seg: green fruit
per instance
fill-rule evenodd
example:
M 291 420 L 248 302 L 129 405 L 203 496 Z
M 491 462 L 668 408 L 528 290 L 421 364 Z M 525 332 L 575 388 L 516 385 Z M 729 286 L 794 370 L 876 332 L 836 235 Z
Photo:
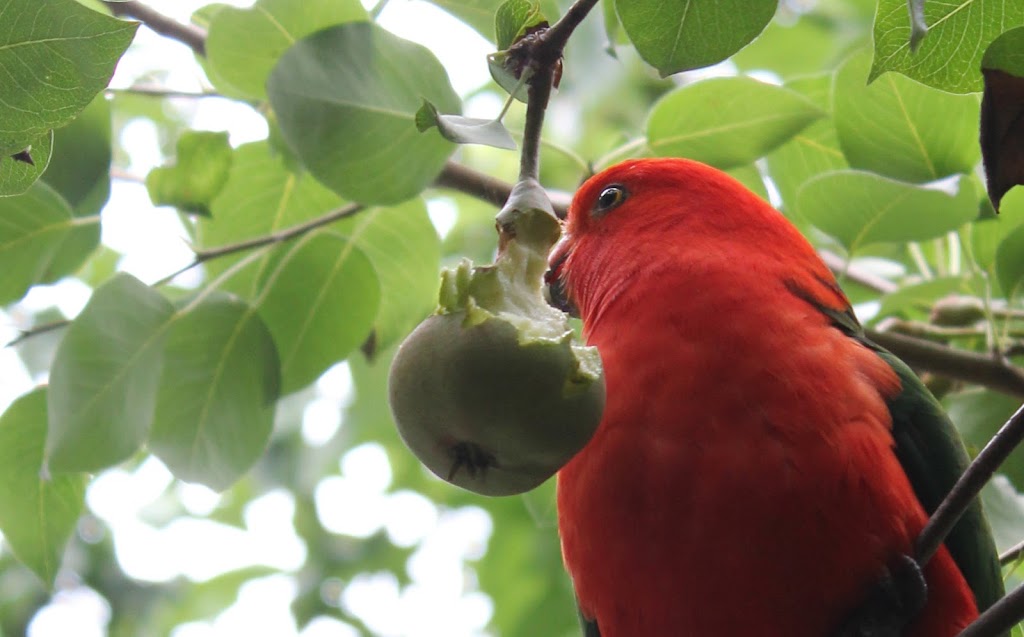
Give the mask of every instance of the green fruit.
M 392 364 L 389 381 L 389 402 L 400 433 L 407 445 L 432 472 L 451 483 L 484 495 L 509 495 L 528 491 L 551 477 L 589 441 L 600 423 L 606 391 L 597 349 L 576 344 L 566 315 L 544 302 L 542 278 L 549 250 L 560 234 L 557 220 L 538 203 L 536 182 L 521 182 L 498 217 L 500 254 L 493 265 L 474 267 L 468 261 L 443 273 L 437 313 L 421 323 L 401 345 Z
M 407 445 L 432 472 L 451 483 L 484 495 L 508 495 L 527 491 L 546 481 L 590 440 L 600 421 L 604 403 L 604 384 L 588 373 L 581 372 L 570 340 L 521 342 L 516 327 L 497 316 L 476 325 L 467 320 L 466 311 L 428 317 L 402 344 L 392 364 L 389 387 L 391 407 L 400 433 Z

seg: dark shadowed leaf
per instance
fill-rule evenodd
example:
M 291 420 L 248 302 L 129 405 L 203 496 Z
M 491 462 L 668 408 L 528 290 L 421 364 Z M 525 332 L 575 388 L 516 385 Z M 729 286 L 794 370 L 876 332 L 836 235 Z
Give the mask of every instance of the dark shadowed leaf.
M 175 161 L 170 165 L 152 169 L 146 177 L 146 186 L 153 204 L 174 206 L 186 212 L 209 216 L 211 202 L 224 186 L 227 181 L 232 159 L 232 151 L 228 141 L 228 134 L 224 132 L 188 131 L 178 139 Z
M 1016 185 L 1024 184 L 1024 28 L 1017 28 L 1006 32 L 992 43 L 983 59 L 984 90 L 981 115 L 981 149 L 984 160 L 989 196 L 994 206 L 999 209 L 1001 199 L 1009 189 Z
M 120 273 L 96 290 L 86 306 L 68 329 L 58 349 L 51 369 L 48 395 L 49 425 L 46 448 L 48 468 L 55 472 L 96 471 L 126 459 L 140 447 L 148 433 L 153 416 L 160 373 L 163 342 L 174 312 L 173 306 L 160 294 L 128 274 Z
M 756 38 L 770 21 L 777 7 L 777 0 L 689 0 L 685 2 L 665 2 L 661 0 L 617 0 L 616 7 L 622 26 L 642 58 L 657 69 L 663 77 L 682 71 L 709 66 L 725 59 Z
M 807 98 L 793 91 L 745 77 L 708 79 L 676 90 L 663 97 L 652 109 L 647 125 L 648 144 L 655 155 L 686 157 L 707 163 L 722 169 L 732 168 L 751 163 L 785 142 L 825 113 Z
M 424 132 L 436 126 L 444 138 L 456 143 L 465 144 L 480 144 L 510 150 L 516 150 L 516 145 L 509 132 L 501 121 L 441 114 L 437 110 L 430 102 L 424 101 L 423 105 L 415 116 L 416 126 L 420 132 Z
M 67 202 L 46 183 L 38 181 L 25 194 L 14 197 L 0 197 L 0 305 L 5 305 L 22 297 L 30 286 L 44 281 L 57 259 L 72 259 L 71 247 L 65 243 L 76 228 L 98 227 L 98 217 L 75 218 Z M 74 250 L 85 250 L 76 256 L 79 261 L 93 249 L 91 245 L 75 245 Z
M 272 337 L 255 309 L 244 302 L 227 296 L 217 296 L 179 313 L 167 334 L 155 416 L 148 446 L 178 478 L 204 484 L 215 490 L 224 490 L 249 469 L 263 453 L 273 427 L 274 407 L 280 385 L 280 368 Z
M 428 49 L 393 35 L 374 24 L 350 23 L 322 30 L 298 42 L 285 53 L 272 72 L 268 84 L 268 94 L 284 136 L 306 166 L 321 182 L 349 199 L 370 204 L 392 204 L 421 192 L 437 176 L 455 146 L 435 135 L 421 135 L 415 127 L 415 115 L 426 98 L 444 112 L 457 113 L 461 106 L 443 67 Z
M 41 474 L 44 444 L 47 436 L 47 405 L 46 390 L 38 389 L 17 399 L 0 417 L 0 531 L 17 558 L 39 576 L 47 587 L 51 587 L 61 563 L 64 547 L 75 528 L 82 508 L 86 481 L 84 476 L 76 475 L 45 477 Z
M 19 151 L 53 129 L 63 126 L 84 109 L 107 84 L 121 55 L 133 39 L 138 23 L 122 21 L 86 8 L 74 0 L 6 0 L 0 22 L 0 75 L 3 79 L 3 98 L 0 102 L 0 157 Z

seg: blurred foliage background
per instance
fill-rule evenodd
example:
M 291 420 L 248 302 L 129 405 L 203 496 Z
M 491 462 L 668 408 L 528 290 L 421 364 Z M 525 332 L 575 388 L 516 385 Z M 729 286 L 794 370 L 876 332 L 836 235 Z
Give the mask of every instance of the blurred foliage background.
M 498 0 L 352 1 L 259 0 L 242 6 L 61 0 L 81 12 L 77 28 L 95 30 L 97 49 L 76 49 L 70 30 L 56 33 L 96 86 L 79 86 L 81 114 L 66 121 L 25 121 L 20 134 L 0 138 L 4 155 L 30 147 L 34 163 L 0 161 L 0 318 L 12 341 L 0 362 L 0 459 L 0 525 L 8 544 L 0 554 L 0 631 L 5 635 L 69 634 L 68 625 L 111 636 L 240 634 L 561 636 L 579 634 L 571 586 L 561 566 L 552 480 L 527 496 L 491 499 L 460 491 L 429 474 L 401 443 L 385 400 L 387 368 L 398 341 L 432 310 L 439 266 L 494 256 L 493 205 L 462 189 L 434 185 L 449 160 L 509 183 L 518 172 L 518 153 L 475 145 L 455 145 L 410 123 L 423 97 L 445 112 L 493 119 L 508 94 L 484 74 Z M 681 53 L 626 0 L 603 0 L 571 38 L 545 125 L 541 178 L 561 203 L 588 174 L 629 156 L 690 156 L 727 170 L 781 210 L 825 253 L 869 328 L 944 346 L 936 357 L 908 358 L 947 407 L 972 450 L 980 449 L 1019 404 L 1024 311 L 1018 293 L 1024 272 L 1024 190 L 1009 190 L 997 216 L 986 193 L 979 143 L 983 54 L 992 41 L 1024 28 L 1024 8 L 981 2 L 927 3 L 930 32 L 913 58 L 906 50 L 910 28 L 904 0 L 790 0 L 721 4 L 716 31 L 680 21 L 689 36 Z M 984 493 L 1000 548 L 1024 539 L 1024 461 L 1017 452 Z M 20 17 L 3 37 L 42 40 L 30 1 L 7 0 Z M 137 32 L 95 12 L 139 18 L 167 33 Z M 50 68 L 0 47 L 0 68 Z M 514 103 L 503 120 L 515 139 L 523 127 L 524 106 Z M 565 1 L 545 0 L 538 8 L 552 22 L 567 8 Z M 33 93 L 34 70 L 4 91 Z M 1018 63 L 1009 54 L 988 65 L 1012 74 Z M 102 70 L 121 60 L 108 90 Z M 279 233 L 313 220 L 317 224 L 285 238 Z M 417 48 L 387 30 L 428 44 Z

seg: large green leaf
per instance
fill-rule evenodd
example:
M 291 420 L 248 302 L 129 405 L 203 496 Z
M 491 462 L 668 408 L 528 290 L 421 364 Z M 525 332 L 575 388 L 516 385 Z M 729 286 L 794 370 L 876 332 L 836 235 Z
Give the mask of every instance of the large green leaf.
M 36 182 L 27 193 L 16 197 L 0 198 L 0 306 L 21 298 L 32 284 L 43 282 L 49 269 L 74 228 L 98 224 L 98 218 L 75 218 L 66 201 L 50 187 L 42 182 Z M 69 258 L 66 253 L 60 257 Z
M 75 528 L 83 505 L 85 478 L 77 475 L 46 477 L 41 474 L 47 427 L 46 390 L 38 389 L 17 399 L 0 417 L 0 530 L 15 556 L 39 576 L 48 587 L 52 585 L 60 565 L 64 547 Z
M 977 212 L 977 193 L 969 180 L 961 180 L 958 193 L 954 196 L 938 191 L 888 179 L 872 173 L 845 170 L 822 174 L 808 181 L 799 192 L 797 202 L 798 212 L 817 227 L 839 240 L 851 254 L 872 243 L 918 241 L 939 237 L 973 219 Z
M 227 132 L 187 131 L 178 139 L 174 164 L 152 169 L 146 177 L 146 187 L 154 205 L 170 205 L 187 212 L 208 216 L 210 203 L 227 182 L 232 160 L 232 154 Z
M 416 199 L 396 207 L 368 209 L 331 227 L 336 231 L 349 236 L 354 243 L 371 260 L 380 284 L 380 306 L 374 324 L 374 347 L 385 350 L 412 329 L 436 304 L 440 258 L 440 242 L 422 201 Z
M 21 155 L 22 159 L 0 155 L 0 197 L 15 196 L 24 193 L 46 170 L 52 155 L 53 131 L 47 131 L 22 150 L 28 155 Z
M 980 387 L 974 387 L 951 394 L 944 398 L 942 402 L 952 420 L 968 445 L 977 450 L 982 449 L 1021 405 L 1018 399 Z M 1019 454 L 1012 454 L 1004 464 L 1000 466 L 999 472 L 1011 479 L 1018 489 L 1024 488 L 1024 457 Z
M 3 79 L 3 98 L 0 102 L 0 156 L 17 152 L 53 129 L 63 126 L 84 109 L 107 84 L 121 55 L 133 39 L 138 23 L 121 21 L 91 10 L 72 0 L 6 0 L 0 22 L 0 75 Z
M 376 318 L 380 301 L 380 289 L 377 276 L 370 261 L 351 241 L 327 231 L 317 231 L 282 247 L 283 254 L 268 273 L 258 300 L 259 311 L 271 331 L 280 357 L 281 369 L 281 391 L 285 394 L 299 390 L 313 381 L 330 366 L 344 359 L 367 338 Z
M 112 154 L 111 139 L 111 103 L 100 94 L 68 125 L 54 131 L 54 152 L 42 179 L 62 195 L 72 207 L 76 216 L 86 216 L 98 213 L 109 195 L 110 179 L 109 174 Z
M 709 66 L 725 59 L 756 38 L 770 21 L 777 7 L 777 0 L 687 0 L 683 2 L 665 2 L 661 0 L 616 0 L 616 7 L 622 26 L 642 58 L 657 69 L 663 77 L 677 72 Z
M 767 155 L 766 159 L 769 173 L 780 194 L 784 211 L 791 217 L 796 215 L 796 201 L 799 188 L 808 180 L 815 175 L 848 167 L 838 143 L 832 118 L 822 118 L 799 132 L 789 141 Z M 823 74 L 797 79 L 787 83 L 786 87 L 803 95 L 824 110 L 831 108 L 832 96 L 832 74 Z
M 265 449 L 274 422 L 274 405 L 279 391 L 280 373 L 277 355 L 271 335 L 254 308 L 239 300 L 224 296 L 208 299 L 177 316 L 167 335 L 154 420 L 148 446 L 178 478 L 202 483 L 216 490 L 226 489 L 253 465 Z
M 985 53 L 982 62 L 983 68 L 999 70 L 1020 77 L 1024 77 L 1024 27 L 1019 27 L 1005 32 L 992 42 Z
M 67 126 L 54 131 L 54 151 L 50 163 L 41 179 L 59 192 L 71 206 L 74 218 L 94 217 L 99 214 L 109 198 L 111 185 L 110 168 L 112 155 L 111 138 L 111 105 L 101 94 Z M 77 271 L 98 246 L 100 238 L 100 226 L 98 222 L 74 226 L 57 251 L 45 273 L 41 282 L 48 283 Z
M 1024 189 L 1018 188 L 1010 191 L 1004 199 L 1001 205 L 1001 211 L 999 215 L 991 218 L 977 221 L 964 230 L 969 235 L 970 241 L 971 255 L 978 266 L 984 270 L 990 270 L 995 263 L 998 247 L 1014 230 L 1024 224 Z
M 951 0 L 947 2 L 925 2 L 925 19 L 929 29 L 916 52 L 910 52 L 909 40 L 911 27 L 905 0 L 879 0 L 874 30 L 874 60 L 869 77 L 873 80 L 887 71 L 896 71 L 921 82 L 940 89 L 957 93 L 982 91 L 981 61 L 986 49 L 995 38 L 1008 29 L 1024 25 L 1024 3 L 1014 0 Z
M 495 24 L 498 7 L 502 4 L 502 0 L 431 0 L 432 4 L 439 6 L 477 31 L 488 40 L 496 41 Z M 560 14 L 557 0 L 542 0 L 540 4 L 542 13 L 548 21 L 553 23 Z
M 425 188 L 439 173 L 455 146 L 435 133 L 420 133 L 415 126 L 415 115 L 425 98 L 444 113 L 459 113 L 460 103 L 449 82 L 445 70 L 429 50 L 393 35 L 370 23 L 350 23 L 322 30 L 298 42 L 285 53 L 272 72 L 266 88 L 284 136 L 307 167 L 320 181 L 351 200 L 372 204 L 391 204 L 410 198 Z
M 132 276 L 120 273 L 96 290 L 89 302 L 69 328 L 58 348 L 51 370 L 48 396 L 49 426 L 46 448 L 48 467 L 54 471 L 96 471 L 126 459 L 142 445 L 152 422 L 160 373 L 163 343 L 174 312 L 173 306 L 161 295 Z
M 866 52 L 853 56 L 838 70 L 834 92 L 835 124 L 841 146 L 851 166 L 868 170 L 906 181 L 927 182 L 953 174 L 970 172 L 979 160 L 978 129 L 980 105 L 976 96 L 958 96 L 924 86 L 899 75 L 890 73 L 879 78 L 870 85 L 866 85 L 869 63 L 868 56 Z
M 297 174 L 286 169 L 281 158 L 273 156 L 266 141 L 242 145 L 236 149 L 228 180 L 220 193 L 211 204 L 212 218 L 200 220 L 198 235 L 199 245 L 205 248 L 218 247 L 262 236 L 313 218 L 341 205 L 343 200 L 307 174 Z M 254 264 L 234 276 L 222 288 L 239 294 L 244 298 L 253 299 L 258 291 L 257 278 L 269 258 L 264 256 Z M 205 264 L 211 277 L 216 277 L 245 255 L 221 257 Z
M 260 0 L 249 9 L 222 7 L 211 16 L 206 44 L 208 64 L 213 71 L 210 75 L 214 85 L 232 95 L 257 99 L 265 99 L 265 84 L 272 68 L 286 49 L 300 39 L 318 30 L 341 23 L 367 19 L 367 14 L 358 0 L 303 0 L 297 3 L 293 0 Z
M 708 79 L 676 90 L 663 97 L 652 109 L 647 125 L 648 145 L 656 155 L 688 157 L 725 169 L 741 166 L 752 162 L 780 145 L 825 113 L 802 95 L 781 87 L 766 84 L 746 77 Z

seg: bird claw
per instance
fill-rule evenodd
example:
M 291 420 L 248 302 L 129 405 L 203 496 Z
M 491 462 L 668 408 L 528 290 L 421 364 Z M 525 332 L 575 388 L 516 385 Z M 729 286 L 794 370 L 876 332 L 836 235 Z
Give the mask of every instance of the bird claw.
M 923 572 L 919 564 L 909 556 L 901 554 L 894 563 L 871 589 L 866 599 L 845 621 L 832 637 L 902 637 L 903 628 L 912 621 L 925 606 L 928 592 Z

